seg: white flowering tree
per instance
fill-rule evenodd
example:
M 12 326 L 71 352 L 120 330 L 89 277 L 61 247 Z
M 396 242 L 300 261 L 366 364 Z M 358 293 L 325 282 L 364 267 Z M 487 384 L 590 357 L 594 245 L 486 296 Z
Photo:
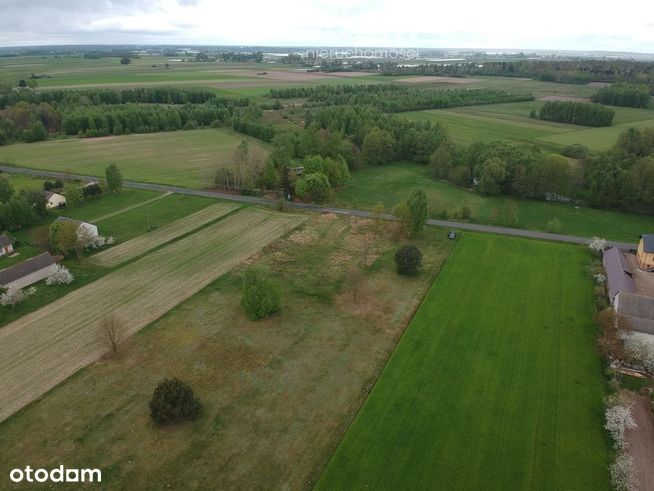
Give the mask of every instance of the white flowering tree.
M 628 355 L 633 363 L 642 367 L 650 373 L 654 374 L 654 335 L 636 332 L 632 332 L 627 334 L 623 337 L 626 354 Z
M 637 426 L 633 418 L 630 407 L 624 401 L 623 403 L 608 407 L 605 413 L 606 420 L 605 429 L 607 429 L 613 438 L 616 448 L 622 450 L 626 449 L 627 443 L 625 433 L 627 429 L 636 427 Z
M 46 278 L 46 285 L 58 285 L 67 284 L 71 283 L 74 279 L 73 275 L 65 266 L 57 264 L 55 271 L 51 275 Z
M 14 307 L 22 302 L 36 293 L 36 287 L 31 287 L 26 289 L 14 288 L 10 288 L 5 292 L 0 295 L 0 305 Z
M 630 455 L 625 452 L 620 452 L 609 469 L 610 471 L 611 482 L 615 491 L 635 491 L 637 488 L 636 475 L 633 460 Z
M 607 247 L 607 242 L 605 239 L 597 237 L 593 237 L 590 241 L 589 243 L 589 247 L 593 253 L 594 253 L 598 255 L 602 253 Z

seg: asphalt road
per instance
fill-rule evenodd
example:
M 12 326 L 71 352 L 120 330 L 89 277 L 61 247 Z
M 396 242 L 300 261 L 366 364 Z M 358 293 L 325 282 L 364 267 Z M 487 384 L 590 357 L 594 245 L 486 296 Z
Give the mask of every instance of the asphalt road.
M 444 220 L 428 219 L 428 225 L 458 230 L 468 230 L 477 232 L 497 234 L 577 244 L 588 244 L 590 238 L 511 228 Z M 255 197 L 238 195 L 216 191 L 197 190 L 175 186 L 128 181 L 123 181 L 123 186 L 136 189 L 165 192 L 221 199 L 267 206 L 276 206 L 275 202 L 268 199 Z M 61 172 L 47 171 L 0 165 L 0 171 L 10 173 L 57 179 L 65 179 L 98 180 L 98 177 L 69 174 Z M 339 215 L 366 217 L 371 217 L 372 213 L 363 210 L 325 206 L 321 205 L 289 202 L 289 207 L 324 213 L 333 213 Z M 636 249 L 638 244 L 613 241 L 608 241 L 609 246 L 616 246 L 622 249 Z M 393 215 L 385 214 L 381 217 L 386 220 L 394 220 Z

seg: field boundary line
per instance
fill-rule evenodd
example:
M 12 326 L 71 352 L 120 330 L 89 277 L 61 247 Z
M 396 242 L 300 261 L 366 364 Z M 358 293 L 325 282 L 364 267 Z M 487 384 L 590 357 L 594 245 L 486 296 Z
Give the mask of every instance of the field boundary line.
M 155 202 L 173 194 L 172 192 L 168 191 L 161 195 L 139 203 L 130 206 L 116 211 L 102 216 L 98 218 L 87 220 L 92 223 L 96 223 L 104 220 L 132 210 L 151 203 Z

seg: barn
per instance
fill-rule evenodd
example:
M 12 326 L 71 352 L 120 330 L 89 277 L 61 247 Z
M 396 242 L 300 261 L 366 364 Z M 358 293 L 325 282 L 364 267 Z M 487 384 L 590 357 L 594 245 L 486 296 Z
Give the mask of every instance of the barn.
M 637 254 L 638 266 L 641 270 L 654 272 L 654 234 L 643 234 L 638 245 Z
M 57 262 L 55 258 L 47 252 L 46 252 L 0 271 L 0 287 L 5 288 L 23 288 L 46 278 L 55 272 Z

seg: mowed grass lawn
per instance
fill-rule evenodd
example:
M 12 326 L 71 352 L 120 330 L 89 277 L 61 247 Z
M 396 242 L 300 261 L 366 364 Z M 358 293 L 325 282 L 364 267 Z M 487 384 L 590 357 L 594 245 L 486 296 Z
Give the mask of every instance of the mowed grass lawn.
M 620 107 L 612 107 L 616 114 L 612 127 L 596 128 L 543 121 L 528 117 L 531 110 L 539 110 L 545 101 L 536 100 L 527 102 L 482 105 L 458 108 L 408 112 L 401 114 L 412 120 L 425 120 L 442 123 L 448 131 L 455 142 L 463 144 L 470 144 L 476 141 L 508 140 L 515 141 L 528 141 L 558 148 L 575 143 L 580 143 L 595 151 L 605 151 L 612 147 L 621 132 L 631 127 L 654 127 L 654 110 Z
M 511 238 L 467 234 L 463 237 L 428 293 L 364 405 L 336 451 L 319 482 L 316 489 L 490 489 L 595 490 L 608 489 L 609 450 L 603 428 L 602 367 L 595 346 L 592 285 L 585 270 L 591 258 L 584 249 L 573 246 Z
M 27 144 L 14 144 L 0 147 L 0 162 L 15 166 L 93 176 L 104 177 L 106 167 L 112 163 L 117 164 L 125 179 L 145 182 L 166 184 L 197 188 L 211 187 L 218 167 L 232 167 L 235 148 L 245 139 L 249 142 L 251 164 L 261 165 L 267 155 L 265 144 L 246 136 L 222 129 L 201 129 L 194 130 L 81 139 L 75 138 Z
M 598 236 L 614 240 L 637 242 L 643 231 L 652 229 L 652 217 L 576 206 L 568 204 L 531 200 L 520 200 L 508 197 L 487 197 L 431 178 L 427 166 L 410 163 L 394 163 L 388 165 L 354 171 L 350 183 L 336 193 L 335 202 L 341 206 L 371 209 L 379 202 L 384 203 L 387 212 L 391 211 L 393 206 L 408 196 L 412 189 L 421 188 L 425 190 L 429 201 L 429 211 L 432 218 L 439 218 L 445 210 L 449 219 L 460 219 L 462 206 L 467 206 L 472 212 L 471 222 L 544 231 L 551 218 L 558 218 L 561 223 L 561 233 L 586 237 Z M 509 223 L 509 212 L 512 208 L 517 213 L 517 223 Z

